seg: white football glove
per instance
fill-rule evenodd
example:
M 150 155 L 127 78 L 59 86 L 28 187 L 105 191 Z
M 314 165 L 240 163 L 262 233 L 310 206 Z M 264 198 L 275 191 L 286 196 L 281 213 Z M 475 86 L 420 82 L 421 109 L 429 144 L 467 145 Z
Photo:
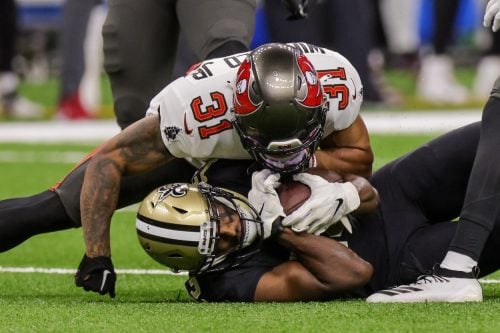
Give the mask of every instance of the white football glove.
M 299 232 L 306 231 L 313 234 L 318 235 L 324 232 L 332 225 L 340 221 L 345 225 L 347 219 L 341 219 L 346 215 L 358 208 L 360 204 L 360 198 L 356 188 L 351 182 L 339 183 L 331 183 L 319 176 L 306 173 L 300 173 L 293 176 L 294 180 L 299 181 L 307 185 L 311 188 L 311 196 L 304 202 L 302 206 L 284 219 L 282 224 L 286 227 L 291 227 L 294 231 Z
M 499 30 L 500 26 L 500 0 L 489 0 L 488 4 L 487 4 L 483 21 L 483 25 L 486 27 L 492 27 L 492 31 L 495 32 Z
M 280 175 L 265 168 L 264 170 L 252 173 L 252 187 L 248 195 L 249 203 L 260 213 L 260 217 L 263 222 L 263 235 L 260 235 L 265 239 L 270 237 L 273 231 L 278 232 L 281 228 L 276 228 L 273 230 L 273 223 L 275 221 L 281 225 L 281 221 L 277 221 L 278 217 L 285 217 L 283 208 L 276 190 L 281 184 L 279 181 Z

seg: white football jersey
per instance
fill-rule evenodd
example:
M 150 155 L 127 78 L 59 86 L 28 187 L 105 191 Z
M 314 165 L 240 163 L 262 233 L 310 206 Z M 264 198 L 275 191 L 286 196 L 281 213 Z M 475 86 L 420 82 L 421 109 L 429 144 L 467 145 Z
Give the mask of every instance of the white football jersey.
M 179 158 L 185 158 L 198 167 L 207 159 L 215 158 L 236 159 L 250 159 L 251 157 L 243 147 L 236 131 L 231 124 L 233 92 L 232 87 L 239 66 L 248 53 L 242 53 L 231 56 L 207 60 L 199 64 L 184 76 L 171 83 L 152 99 L 147 114 L 159 114 L 162 139 L 170 153 Z M 348 60 L 336 52 L 323 48 L 304 43 L 291 43 L 296 47 L 301 49 L 316 69 L 327 99 L 327 111 L 323 138 L 334 132 L 349 127 L 358 116 L 363 98 L 361 80 L 356 70 Z

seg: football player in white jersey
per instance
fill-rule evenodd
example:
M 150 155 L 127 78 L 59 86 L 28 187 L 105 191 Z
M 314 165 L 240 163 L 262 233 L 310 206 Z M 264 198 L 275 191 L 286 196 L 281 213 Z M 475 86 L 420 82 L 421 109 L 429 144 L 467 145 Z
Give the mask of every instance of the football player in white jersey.
M 261 166 L 279 174 L 293 174 L 311 166 L 317 166 L 339 172 L 356 174 L 367 178 L 371 175 L 373 156 L 366 127 L 359 113 L 362 102 L 362 85 L 356 71 L 348 61 L 336 52 L 303 43 L 287 45 L 278 43 L 264 45 L 249 53 L 204 61 L 160 92 L 153 100 L 145 118 L 136 122 L 103 144 L 70 173 L 66 178 L 49 190 L 32 197 L 0 201 L 0 212 L 17 218 L 0 220 L 0 251 L 6 251 L 35 234 L 82 226 L 86 249 L 76 277 L 76 283 L 85 289 L 113 296 L 116 276 L 112 266 L 109 233 L 111 220 L 114 210 L 140 200 L 153 189 L 163 184 L 175 182 L 188 182 L 196 167 L 205 160 L 215 158 L 254 160 Z M 41 208 L 40 214 L 52 214 L 46 218 L 25 213 L 27 204 L 43 207 L 52 207 L 49 212 Z M 302 206 L 314 211 L 319 201 L 314 200 Z M 278 213 L 272 209 L 269 216 Z
M 324 167 L 342 170 L 347 169 L 366 177 L 371 175 L 371 153 L 367 133 L 359 112 L 363 100 L 362 85 L 358 73 L 344 57 L 333 51 L 303 43 L 293 45 L 269 44 L 253 51 L 250 59 L 247 52 L 224 58 L 208 60 L 197 65 L 184 77 L 167 86 L 152 100 L 147 115 L 160 115 L 160 127 L 162 139 L 169 152 L 176 157 L 191 159 L 199 167 L 201 161 L 212 158 L 248 159 L 252 156 L 269 168 L 281 172 L 291 172 L 290 167 L 274 160 L 272 151 L 278 149 L 282 156 L 297 148 L 287 139 L 300 139 L 302 147 L 321 137 L 323 149 L 330 147 L 336 149 L 317 151 L 312 161 L 305 154 L 303 161 Z M 266 147 L 273 140 L 282 147 Z M 287 58 L 283 54 L 292 51 L 297 53 Z M 351 150 L 342 150 L 343 146 L 355 148 Z M 268 61 L 267 54 L 276 58 Z M 288 151 L 283 147 L 292 144 Z

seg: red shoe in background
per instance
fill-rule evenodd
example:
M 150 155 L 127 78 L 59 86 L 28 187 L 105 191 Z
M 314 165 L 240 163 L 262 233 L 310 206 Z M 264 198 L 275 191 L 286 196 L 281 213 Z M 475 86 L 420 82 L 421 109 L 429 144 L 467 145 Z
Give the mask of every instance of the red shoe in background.
M 78 93 L 74 93 L 74 94 L 64 97 L 59 103 L 58 111 L 56 117 L 63 120 L 80 120 L 91 119 L 95 118 L 93 113 L 86 109 L 82 104 Z

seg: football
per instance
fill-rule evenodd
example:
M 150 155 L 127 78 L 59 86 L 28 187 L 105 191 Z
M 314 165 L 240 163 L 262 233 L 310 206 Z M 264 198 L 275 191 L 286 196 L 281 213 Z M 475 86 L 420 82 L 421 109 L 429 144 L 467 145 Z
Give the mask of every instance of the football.
M 281 203 L 284 209 L 285 214 L 288 215 L 300 207 L 311 195 L 311 189 L 306 185 L 300 182 L 292 180 L 291 176 L 289 180 L 283 179 L 281 180 L 281 184 L 277 191 Z M 337 173 L 331 170 L 316 168 L 310 168 L 304 172 L 317 175 L 322 177 L 330 182 L 335 182 L 342 181 L 342 177 Z

